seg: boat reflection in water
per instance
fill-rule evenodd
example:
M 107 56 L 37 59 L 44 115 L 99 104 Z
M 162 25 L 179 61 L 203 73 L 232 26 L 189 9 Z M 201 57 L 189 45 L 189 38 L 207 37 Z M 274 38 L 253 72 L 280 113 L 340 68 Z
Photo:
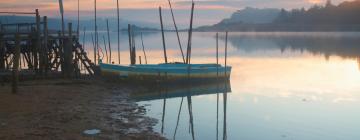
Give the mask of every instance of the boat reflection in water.
M 217 101 L 216 116 L 217 120 L 216 121 L 216 139 L 219 140 L 219 126 L 222 124 L 219 124 L 219 115 L 221 115 L 219 111 L 220 101 L 219 103 L 221 93 L 223 96 L 223 135 L 222 139 L 225 140 L 227 139 L 226 113 L 227 109 L 227 94 L 231 92 L 230 81 L 224 82 L 214 82 L 206 84 L 202 83 L 202 84 L 173 85 L 165 85 L 154 87 L 149 89 L 145 92 L 140 92 L 131 94 L 131 98 L 139 102 L 147 101 L 162 100 L 162 113 L 161 118 L 158 118 L 159 120 L 161 119 L 161 126 L 160 133 L 166 135 L 166 137 L 171 138 L 175 140 L 177 136 L 178 128 L 180 119 L 186 119 L 180 117 L 183 109 L 184 100 L 187 104 L 187 111 L 189 118 L 189 133 L 192 139 L 195 140 L 196 138 L 196 131 L 194 128 L 194 120 L 193 109 L 193 105 L 192 98 L 197 96 L 214 95 L 216 94 Z M 175 128 L 166 128 L 165 125 L 166 110 L 167 105 L 166 104 L 169 99 L 181 100 L 178 108 L 176 120 L 176 124 Z M 174 129 L 173 135 L 164 134 L 164 129 Z

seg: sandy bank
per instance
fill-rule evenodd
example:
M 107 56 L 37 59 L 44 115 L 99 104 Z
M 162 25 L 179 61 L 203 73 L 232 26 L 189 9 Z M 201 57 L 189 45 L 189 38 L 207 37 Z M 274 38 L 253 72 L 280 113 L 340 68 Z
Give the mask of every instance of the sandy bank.
M 10 85 L 0 85 L 0 140 L 15 139 L 38 140 L 45 139 L 60 140 L 64 139 L 68 140 L 105 139 L 119 139 L 123 140 L 138 139 L 162 139 L 160 135 L 152 131 L 152 126 L 158 121 L 144 116 L 145 112 L 144 107 L 140 107 L 129 99 L 129 93 L 135 89 L 128 86 L 120 86 L 120 84 L 112 84 L 106 83 L 99 79 L 94 79 L 90 80 L 42 80 L 21 82 L 18 94 L 11 94 Z M 100 134 L 95 136 L 88 136 L 83 134 L 83 130 L 96 129 L 102 130 Z

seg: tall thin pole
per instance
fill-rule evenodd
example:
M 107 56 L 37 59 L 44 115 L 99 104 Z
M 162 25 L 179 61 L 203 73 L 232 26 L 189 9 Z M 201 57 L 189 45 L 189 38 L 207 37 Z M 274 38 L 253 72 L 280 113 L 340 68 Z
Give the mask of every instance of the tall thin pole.
M 180 38 L 177 25 L 175 19 L 171 3 L 171 1 L 169 0 L 168 1 L 170 8 L 172 16 L 174 27 L 175 28 L 178 41 L 178 42 L 182 56 L 183 61 L 185 64 L 186 61 L 185 60 L 183 51 Z
M 128 24 L 128 32 L 129 46 L 130 59 L 131 65 L 133 65 L 132 54 L 132 41 L 131 37 L 132 39 L 131 30 L 131 26 L 132 25 Z
M 192 35 L 193 21 L 194 5 L 195 5 L 193 1 L 192 3 L 191 14 L 190 25 L 188 39 L 187 52 L 186 59 L 186 63 L 189 64 L 190 64 L 191 56 L 191 47 Z
M 91 32 L 91 37 L 93 46 L 94 56 L 94 62 L 96 65 L 96 47 L 94 37 L 94 36 Z
M 108 64 L 109 62 L 108 52 L 106 44 L 105 36 L 103 36 L 104 47 L 105 49 L 106 57 Z
M 218 67 L 219 63 L 219 59 L 218 61 L 219 57 L 218 49 L 219 50 L 218 36 L 219 38 L 218 33 L 216 33 L 216 57 L 217 71 L 217 78 L 219 75 L 219 65 Z
M 61 17 L 61 21 L 62 31 L 62 35 L 64 38 L 65 27 L 64 18 L 64 14 L 63 1 L 61 0 L 59 0 L 59 6 Z
M 78 0 L 77 5 L 78 6 L 77 9 L 78 7 L 77 12 L 77 35 L 79 39 L 80 31 L 80 0 Z
M 163 47 L 164 55 L 165 63 L 168 63 L 167 59 L 166 48 L 165 40 L 164 31 L 163 23 L 162 16 L 162 11 L 160 6 L 159 8 L 160 21 L 161 25 L 162 39 Z
M 143 35 L 141 31 L 141 36 L 142 46 L 143 52 L 145 59 L 145 64 L 148 64 L 147 59 L 147 58 L 146 54 L 145 49 L 143 38 Z
M 94 14 L 95 22 L 94 27 L 95 25 L 94 29 L 95 27 L 95 50 L 98 51 L 98 41 L 97 26 L 97 3 L 96 2 L 98 1 L 94 0 L 94 11 L 95 9 Z M 96 56 L 97 55 L 95 51 L 94 53 L 95 53 L 95 61 L 94 59 L 95 63 L 95 66 L 97 64 L 97 60 L 96 59 L 100 56 Z
M 86 34 L 86 27 L 84 27 L 83 31 L 84 29 L 83 36 L 83 43 L 82 46 L 83 44 L 83 49 L 86 50 L 85 48 L 85 44 Z
M 117 29 L 118 41 L 117 39 L 118 43 L 117 41 L 118 45 L 117 43 L 118 47 L 117 45 L 118 49 L 118 63 L 119 65 L 121 61 L 120 60 L 120 22 L 119 7 L 119 0 L 117 0 Z
M 225 42 L 225 77 L 227 77 L 227 51 L 228 47 L 227 49 L 228 45 L 228 31 L 226 31 Z
M 109 24 L 108 18 L 106 21 L 107 21 L 107 29 L 108 41 L 109 55 L 109 63 L 111 63 L 112 57 L 111 45 L 110 41 L 111 43 L 110 37 Z
M 131 32 L 132 38 L 131 37 L 132 41 L 132 54 L 133 64 L 136 64 L 136 52 L 135 37 L 135 32 L 132 28 Z

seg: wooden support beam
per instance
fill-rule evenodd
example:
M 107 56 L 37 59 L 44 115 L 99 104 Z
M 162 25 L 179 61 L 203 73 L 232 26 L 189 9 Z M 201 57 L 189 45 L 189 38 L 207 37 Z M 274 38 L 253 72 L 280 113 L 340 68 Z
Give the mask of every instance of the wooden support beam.
M 1 27 L 2 27 L 0 23 L 0 70 L 3 69 L 5 69 L 5 47 L 4 43 L 5 44 L 3 40 L 2 39 L 3 37 Z
M 73 48 L 73 44 L 71 36 L 72 36 L 72 24 L 70 23 L 68 24 L 69 36 L 65 38 L 64 51 L 64 61 L 63 66 L 64 64 L 64 68 L 63 70 L 66 78 L 71 78 L 71 77 L 73 73 L 74 68 L 73 63 L 73 56 L 72 52 Z
M 44 66 L 45 75 L 47 75 L 48 71 L 49 70 L 50 70 L 49 66 L 49 62 L 48 51 L 49 51 L 48 46 L 48 41 L 49 43 L 48 36 L 48 25 L 47 16 L 44 16 L 43 21 L 44 19 L 43 23 L 44 21 L 43 27 L 44 25 L 43 30 L 43 34 L 44 36 L 43 43 L 44 41 L 43 46 L 43 53 L 42 51 L 43 55 Z
M 36 14 L 36 18 L 35 16 L 36 23 L 35 38 L 35 44 L 33 53 L 34 59 L 34 68 L 37 74 L 39 73 L 38 69 L 39 63 L 38 52 L 41 47 L 40 38 L 40 17 L 38 9 L 35 10 Z
M 18 90 L 19 73 L 19 68 L 20 52 L 20 39 L 18 33 L 15 38 L 16 38 L 15 42 L 15 46 L 14 59 L 12 73 L 13 73 L 12 76 L 13 74 L 12 83 L 12 93 L 16 94 Z

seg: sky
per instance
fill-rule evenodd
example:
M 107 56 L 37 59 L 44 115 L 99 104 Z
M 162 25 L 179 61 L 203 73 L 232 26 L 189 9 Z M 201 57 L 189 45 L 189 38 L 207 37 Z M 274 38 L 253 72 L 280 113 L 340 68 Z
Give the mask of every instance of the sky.
M 283 8 L 287 9 L 300 8 L 304 7 L 307 8 L 315 4 L 323 5 L 327 0 L 194 0 L 195 4 L 195 18 L 194 25 L 197 26 L 214 24 L 225 18 L 229 17 L 235 11 L 246 7 L 267 8 Z M 167 0 L 119 0 L 120 12 L 121 18 L 126 20 L 153 23 L 159 23 L 158 12 L 158 7 L 161 6 L 164 10 L 164 20 L 168 22 L 164 24 L 171 24 L 171 17 Z M 60 14 L 58 9 L 59 5 L 58 0 L 0 0 L 0 11 L 20 11 L 25 12 L 34 11 L 34 9 L 39 9 L 41 15 L 58 18 Z M 171 0 L 174 11 L 177 21 L 180 26 L 184 26 L 189 23 L 191 0 Z M 116 18 L 116 0 L 97 0 L 98 16 L 100 18 Z M 94 0 L 80 0 L 81 19 L 89 19 L 93 18 Z M 75 19 L 77 15 L 77 0 L 63 0 L 65 11 L 65 18 Z M 334 5 L 347 0 L 332 0 Z

